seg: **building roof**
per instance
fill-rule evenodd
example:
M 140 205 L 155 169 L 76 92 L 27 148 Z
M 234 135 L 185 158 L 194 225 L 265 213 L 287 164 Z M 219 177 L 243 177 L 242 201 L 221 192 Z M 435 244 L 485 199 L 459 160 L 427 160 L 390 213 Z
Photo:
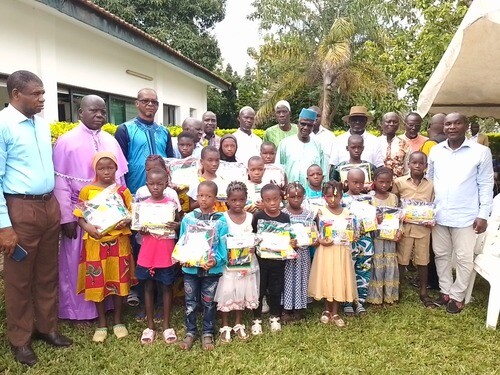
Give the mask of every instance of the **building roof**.
M 183 55 L 179 52 L 160 40 L 129 23 L 89 0 L 36 0 L 62 13 L 97 29 L 119 39 L 163 60 L 164 61 L 202 79 L 218 89 L 227 90 L 231 89 L 231 83 L 225 80 L 206 68 Z

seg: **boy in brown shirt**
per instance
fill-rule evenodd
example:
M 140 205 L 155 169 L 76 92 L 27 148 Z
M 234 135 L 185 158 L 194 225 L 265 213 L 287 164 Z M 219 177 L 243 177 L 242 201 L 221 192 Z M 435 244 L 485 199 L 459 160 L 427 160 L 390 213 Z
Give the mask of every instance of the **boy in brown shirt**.
M 397 246 L 397 253 L 400 277 L 400 285 L 404 279 L 405 268 L 409 263 L 412 253 L 414 254 L 414 263 L 417 267 L 419 278 L 419 290 L 420 299 L 426 308 L 435 308 L 436 306 L 427 293 L 429 254 L 429 248 L 431 232 L 430 226 L 405 223 L 403 236 Z M 423 152 L 417 151 L 411 154 L 409 158 L 409 164 L 410 174 L 395 179 L 393 186 L 393 191 L 400 199 L 409 199 L 430 202 L 434 201 L 434 192 L 433 183 L 424 176 L 427 166 L 427 157 Z

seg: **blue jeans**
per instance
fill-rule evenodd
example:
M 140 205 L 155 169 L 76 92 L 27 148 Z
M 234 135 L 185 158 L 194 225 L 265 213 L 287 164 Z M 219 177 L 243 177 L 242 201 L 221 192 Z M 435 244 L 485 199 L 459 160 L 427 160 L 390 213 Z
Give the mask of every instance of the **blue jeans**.
M 198 331 L 196 317 L 197 311 L 200 301 L 203 309 L 202 335 L 208 334 L 213 335 L 215 330 L 216 308 L 215 295 L 220 275 L 210 275 L 200 268 L 197 274 L 190 274 L 184 273 L 184 287 L 185 295 L 186 317 L 186 334 L 196 336 Z

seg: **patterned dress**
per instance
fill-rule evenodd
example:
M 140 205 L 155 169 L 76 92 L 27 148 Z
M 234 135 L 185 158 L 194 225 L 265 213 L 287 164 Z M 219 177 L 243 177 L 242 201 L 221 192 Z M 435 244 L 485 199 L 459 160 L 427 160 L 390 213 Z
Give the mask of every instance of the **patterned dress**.
M 131 229 L 125 228 L 120 230 L 111 230 L 98 241 L 93 239 L 86 232 L 83 237 L 84 243 L 78 269 L 77 289 L 76 293 L 84 293 L 85 300 L 96 302 L 101 302 L 109 295 L 128 296 L 131 286 L 137 283 L 134 270 L 135 266 L 132 254 L 130 241 Z M 94 185 L 89 185 L 82 188 L 79 195 L 80 203 L 89 200 L 101 193 L 104 188 Z M 126 206 L 130 211 L 132 198 L 129 190 L 123 187 L 118 190 Z M 78 217 L 83 217 L 82 211 L 77 207 L 73 214 Z
M 393 303 L 399 300 L 399 274 L 396 250 L 396 242 L 374 238 L 374 254 L 372 260 L 372 273 L 368 291 L 367 302 L 372 304 Z M 397 207 L 398 201 L 396 194 L 390 193 L 388 198 L 384 200 L 379 199 L 374 196 L 372 201 L 372 205 L 376 206 Z
M 308 245 L 297 249 L 298 258 L 294 259 L 285 260 L 285 269 L 284 288 L 282 296 L 282 303 L 285 310 L 295 310 L 307 308 L 308 298 L 308 284 L 311 265 L 311 260 Z M 285 208 L 282 211 L 290 216 L 291 224 L 299 223 L 303 224 L 314 219 L 313 215 L 308 209 L 303 209 L 302 214 L 294 214 Z

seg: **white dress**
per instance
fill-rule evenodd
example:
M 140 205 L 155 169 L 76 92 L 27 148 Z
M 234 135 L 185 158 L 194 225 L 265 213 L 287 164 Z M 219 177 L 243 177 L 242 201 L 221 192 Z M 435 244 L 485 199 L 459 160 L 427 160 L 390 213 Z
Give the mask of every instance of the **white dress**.
M 253 309 L 257 309 L 259 302 L 259 269 L 257 259 L 253 255 L 250 269 L 247 271 L 233 271 L 225 267 L 223 273 L 219 281 L 215 296 L 218 311 L 227 312 L 236 310 Z M 229 234 L 252 233 L 252 215 L 246 212 L 246 220 L 241 224 L 237 224 L 232 221 L 227 212 L 224 213 L 228 226 L 228 230 Z

